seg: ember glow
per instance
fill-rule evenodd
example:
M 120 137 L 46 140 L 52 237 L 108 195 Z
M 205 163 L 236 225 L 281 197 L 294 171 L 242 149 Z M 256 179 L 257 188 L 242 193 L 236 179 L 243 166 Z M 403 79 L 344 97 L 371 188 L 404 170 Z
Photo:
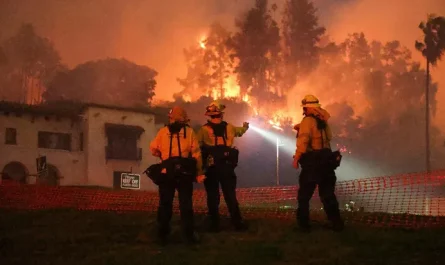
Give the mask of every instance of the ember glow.
M 281 126 L 280 122 L 272 120 L 269 120 L 269 124 L 270 124 L 275 127 L 279 127 L 278 128 Z
M 337 144 L 337 146 L 336 144 L 338 150 L 343 153 L 353 154 L 352 153 L 352 151 L 348 150 L 348 148 L 346 146 Z
M 199 45 L 202 49 L 206 49 L 206 37 L 204 36 L 205 37 L 201 37 L 201 39 L 199 41 Z

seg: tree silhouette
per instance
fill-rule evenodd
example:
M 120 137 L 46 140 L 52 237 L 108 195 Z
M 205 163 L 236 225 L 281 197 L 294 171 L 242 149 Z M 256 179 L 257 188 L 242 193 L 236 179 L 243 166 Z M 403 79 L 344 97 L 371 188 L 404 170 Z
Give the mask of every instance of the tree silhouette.
M 183 90 L 173 97 L 183 97 L 188 100 L 195 100 L 204 95 L 216 97 L 225 97 L 226 93 L 229 88 L 227 84 L 228 78 L 233 71 L 230 56 L 231 51 L 227 45 L 227 41 L 230 37 L 230 33 L 220 23 L 213 23 L 210 27 L 208 36 L 204 39 L 184 51 L 185 60 L 187 64 L 187 76 L 184 78 L 176 78 Z
M 19 29 L 17 34 L 8 39 L 2 44 L 3 48 L 3 59 L 0 58 L 4 65 L 0 74 L 5 92 L 5 99 L 13 101 L 27 102 L 31 104 L 40 103 L 42 93 L 44 89 L 58 71 L 62 68 L 60 56 L 49 39 L 37 35 L 32 24 L 23 24 Z
M 235 73 L 238 74 L 238 83 L 243 95 L 249 93 L 257 98 L 258 101 L 266 101 L 273 81 L 270 77 L 275 77 L 275 69 L 273 66 L 274 57 L 278 56 L 280 38 L 278 25 L 271 15 L 271 10 L 268 9 L 268 0 L 256 0 L 254 7 L 248 11 L 242 19 L 236 21 L 235 23 L 238 30 L 230 40 L 228 45 L 234 49 L 232 57 L 237 59 L 238 62 L 235 68 Z
M 284 38 L 285 47 L 284 54 L 287 71 L 288 86 L 293 86 L 298 78 L 298 76 L 304 76 L 311 71 L 314 70 L 318 63 L 320 49 L 318 46 L 321 37 L 325 32 L 325 28 L 320 26 L 319 27 L 318 18 L 316 14 L 317 10 L 312 2 L 308 0 L 287 0 L 285 4 L 282 23 L 282 30 Z
M 59 72 L 48 87 L 47 91 L 43 95 L 46 101 L 68 100 L 110 105 L 130 107 L 138 107 L 147 106 L 154 95 L 154 89 L 156 85 L 155 77 L 157 72 L 146 66 L 138 65 L 124 59 L 110 59 L 90 61 L 80 65 L 69 71 Z
M 220 97 L 225 97 L 225 90 L 224 86 L 228 77 L 232 71 L 232 64 L 230 58 L 230 51 L 227 45 L 227 42 L 230 37 L 230 33 L 219 23 L 213 23 L 210 28 L 210 33 L 206 40 L 206 47 L 204 57 L 205 64 L 207 65 L 209 70 L 208 75 L 210 82 L 210 87 L 212 91 L 217 91 Z
M 445 50 L 445 17 L 442 17 L 433 15 L 429 15 L 426 23 L 422 21 L 419 26 L 423 33 L 423 42 L 416 41 L 415 44 L 416 49 L 419 50 L 426 59 L 426 79 L 425 102 L 426 108 L 425 116 L 426 124 L 425 131 L 426 153 L 426 169 L 429 174 L 431 169 L 430 160 L 430 135 L 429 131 L 430 127 L 430 113 L 429 115 L 430 101 L 429 97 L 430 91 L 430 64 L 435 66 L 442 56 Z

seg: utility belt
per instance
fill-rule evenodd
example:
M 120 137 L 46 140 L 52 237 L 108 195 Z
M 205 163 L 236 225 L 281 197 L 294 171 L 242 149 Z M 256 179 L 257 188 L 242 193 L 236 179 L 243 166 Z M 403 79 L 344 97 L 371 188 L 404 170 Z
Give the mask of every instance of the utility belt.
M 329 169 L 334 170 L 340 166 L 342 157 L 341 153 L 338 151 L 333 151 L 329 148 L 325 148 L 320 150 L 314 150 L 303 154 L 299 161 L 300 165 L 301 165 L 302 169 Z
M 154 184 L 158 185 L 165 182 L 169 182 L 183 180 L 185 181 L 196 182 L 197 170 L 197 163 L 196 159 L 192 158 L 176 157 L 172 157 L 164 160 L 160 163 L 151 165 L 144 173 L 152 180 Z
M 203 161 L 204 161 L 207 168 L 218 166 L 229 166 L 234 168 L 237 166 L 239 157 L 239 150 L 235 148 L 224 145 L 217 145 L 215 146 L 203 146 L 201 149 L 203 157 Z
M 181 157 L 181 149 L 179 137 L 179 132 L 176 132 L 177 136 L 178 156 L 172 156 L 172 145 L 173 133 L 171 132 L 170 136 L 170 140 L 169 157 L 161 162 L 156 164 L 151 165 L 144 173 L 152 180 L 154 184 L 158 185 L 162 183 L 176 181 L 185 181 L 196 182 L 197 173 L 197 160 L 191 156 L 190 151 L 188 157 Z M 186 138 L 186 129 L 184 126 L 184 138 Z
M 303 169 L 314 170 L 324 169 L 333 170 L 337 169 L 340 166 L 342 158 L 340 151 L 332 151 L 331 148 L 322 148 L 322 149 L 310 151 L 302 155 L 300 159 L 300 164 Z M 325 147 L 323 131 L 327 139 L 326 130 L 327 123 L 315 116 L 311 116 L 316 120 L 317 124 L 317 128 L 320 130 L 322 147 Z
M 197 163 L 196 159 L 192 158 L 180 157 L 171 157 L 161 162 L 161 164 L 163 169 L 166 169 L 165 175 L 169 178 L 173 178 L 178 179 L 180 178 L 192 181 L 196 181 L 197 171 Z
M 162 167 L 161 163 L 156 163 L 158 164 L 154 164 L 148 167 L 143 173 L 145 173 L 150 180 L 152 180 L 155 185 L 159 185 L 162 180 Z

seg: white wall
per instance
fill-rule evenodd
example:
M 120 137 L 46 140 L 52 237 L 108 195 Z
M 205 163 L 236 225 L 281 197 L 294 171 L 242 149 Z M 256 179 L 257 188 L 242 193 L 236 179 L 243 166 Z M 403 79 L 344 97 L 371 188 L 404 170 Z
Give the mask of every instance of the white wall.
M 147 167 L 158 161 L 151 154 L 149 150 L 149 144 L 155 136 L 159 125 L 155 125 L 155 115 L 107 109 L 94 107 L 90 107 L 85 111 L 83 120 L 73 122 L 69 119 L 61 119 L 57 121 L 52 115 L 48 121 L 42 116 L 33 117 L 29 114 L 18 117 L 14 114 L 7 115 L 0 114 L 0 171 L 9 163 L 14 161 L 22 163 L 26 168 L 29 174 L 36 175 L 36 159 L 39 155 L 46 156 L 48 164 L 54 165 L 59 171 L 61 176 L 59 185 L 95 185 L 107 187 L 113 187 L 113 171 L 132 171 L 132 173 L 141 173 L 141 189 L 146 190 L 155 190 L 156 186 L 142 173 Z M 138 147 L 142 149 L 142 161 L 106 160 L 105 151 L 108 141 L 105 131 L 105 123 L 110 123 L 139 126 L 145 129 L 138 142 Z M 45 149 L 38 148 L 38 131 L 46 131 L 72 134 L 72 151 Z M 17 145 L 5 145 L 5 128 L 15 128 L 17 132 Z M 84 133 L 84 151 L 80 151 L 80 132 Z M 27 184 L 35 184 L 36 178 L 32 176 L 27 179 Z
M 0 171 L 2 171 L 6 164 L 14 161 L 22 163 L 26 168 L 29 174 L 33 175 L 37 174 L 36 159 L 39 155 L 47 157 L 47 163 L 56 167 L 62 177 L 59 181 L 60 185 L 85 185 L 85 166 L 84 155 L 80 148 L 80 143 L 79 139 L 82 128 L 82 122 L 73 122 L 69 119 L 63 119 L 57 120 L 51 115 L 47 121 L 44 116 L 39 116 L 32 118 L 31 114 L 23 114 L 20 118 L 13 114 L 5 115 L 1 112 L 0 117 Z M 38 131 L 45 131 L 63 133 L 72 133 L 72 151 L 48 149 L 42 149 L 38 148 Z M 17 145 L 5 145 L 5 128 L 15 128 L 17 131 Z M 32 176 L 27 178 L 27 183 L 34 184 L 37 178 Z
M 109 187 L 113 187 L 113 171 L 131 171 L 140 174 L 150 165 L 156 162 L 155 158 L 151 154 L 149 150 L 149 144 L 156 134 L 154 115 L 98 108 L 94 107 L 90 107 L 85 114 L 86 122 L 85 131 L 86 171 L 88 178 L 88 184 Z M 105 123 L 110 123 L 139 126 L 145 129 L 138 141 L 138 147 L 142 149 L 142 161 L 106 160 L 105 152 L 105 148 L 108 144 L 105 129 Z M 141 175 L 141 189 L 146 190 L 155 190 L 156 186 L 144 175 Z

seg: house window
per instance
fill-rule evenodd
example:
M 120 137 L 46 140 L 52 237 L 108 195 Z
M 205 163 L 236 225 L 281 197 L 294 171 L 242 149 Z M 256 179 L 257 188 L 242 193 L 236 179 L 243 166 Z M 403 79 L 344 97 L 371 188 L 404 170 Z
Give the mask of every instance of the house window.
M 138 155 L 137 138 L 132 135 L 123 135 L 115 134 L 113 135 L 108 135 L 108 145 L 107 158 L 111 159 L 134 160 L 138 160 Z
M 108 146 L 106 146 L 106 159 L 131 160 L 141 160 L 141 148 L 138 148 L 137 143 L 141 133 L 143 132 L 143 128 L 136 126 L 122 125 L 112 124 L 106 124 L 106 135 L 108 139 Z
M 64 133 L 42 132 L 38 132 L 38 148 L 53 149 L 67 150 L 70 151 L 71 149 L 71 134 Z
M 5 133 L 5 144 L 12 145 L 16 145 L 17 143 L 17 132 L 15 128 L 6 128 Z

